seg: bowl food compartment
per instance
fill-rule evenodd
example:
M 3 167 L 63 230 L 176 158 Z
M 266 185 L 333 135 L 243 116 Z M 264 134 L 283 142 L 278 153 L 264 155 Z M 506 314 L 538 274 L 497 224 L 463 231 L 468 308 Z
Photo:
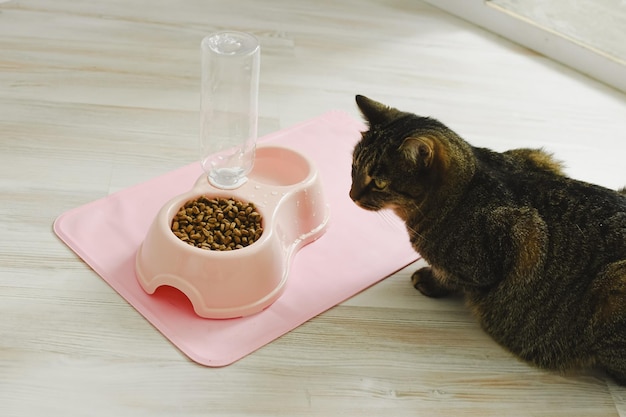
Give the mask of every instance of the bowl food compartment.
M 278 299 L 285 289 L 293 256 L 300 248 L 321 236 L 329 223 L 329 210 L 324 198 L 318 173 L 311 162 L 301 154 L 285 147 L 265 146 L 257 148 L 254 167 L 247 182 L 238 189 L 225 191 L 211 186 L 205 175 L 201 176 L 191 190 L 172 199 L 161 208 L 150 227 L 136 257 L 136 273 L 139 284 L 149 294 L 153 294 L 158 287 L 165 285 L 178 289 L 188 297 L 195 311 L 200 317 L 221 319 L 243 317 L 262 311 Z M 226 198 L 253 203 L 262 218 L 263 232 L 258 240 L 246 247 L 229 251 L 223 251 L 202 249 L 185 243 L 174 234 L 171 228 L 173 218 L 184 204 L 202 196 L 213 198 Z

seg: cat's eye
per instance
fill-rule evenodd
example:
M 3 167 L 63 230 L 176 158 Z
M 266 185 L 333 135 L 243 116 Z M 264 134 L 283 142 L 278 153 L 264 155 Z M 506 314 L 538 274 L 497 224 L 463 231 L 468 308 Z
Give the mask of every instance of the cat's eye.
M 388 185 L 388 181 L 378 178 L 374 178 L 373 182 L 374 182 L 375 187 L 380 190 L 385 189 Z

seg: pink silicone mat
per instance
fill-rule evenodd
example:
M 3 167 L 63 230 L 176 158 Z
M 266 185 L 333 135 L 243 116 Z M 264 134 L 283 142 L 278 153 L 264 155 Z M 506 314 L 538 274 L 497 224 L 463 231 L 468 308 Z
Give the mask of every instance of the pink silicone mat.
M 352 150 L 365 126 L 343 112 L 329 112 L 317 118 L 259 139 L 259 147 L 266 143 L 288 147 L 309 156 L 318 169 L 331 212 L 331 221 L 327 231 L 320 239 L 304 247 L 295 255 L 285 293 L 272 305 L 261 313 L 249 317 L 227 320 L 204 319 L 195 315 L 190 303 L 183 294 L 169 287 L 160 287 L 154 295 L 145 294 L 135 278 L 135 255 L 156 213 L 169 199 L 190 189 L 202 172 L 199 162 L 194 163 L 104 198 L 63 213 L 54 223 L 55 233 L 111 286 L 168 339 L 192 360 L 207 366 L 223 366 L 234 362 L 416 260 L 419 256 L 413 251 L 401 221 L 358 208 L 349 198 L 351 159 Z

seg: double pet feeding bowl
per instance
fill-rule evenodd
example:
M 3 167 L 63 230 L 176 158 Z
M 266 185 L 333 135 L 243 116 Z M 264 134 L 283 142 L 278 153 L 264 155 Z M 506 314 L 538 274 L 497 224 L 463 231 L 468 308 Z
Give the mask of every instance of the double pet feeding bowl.
M 276 301 L 285 290 L 293 257 L 300 248 L 321 236 L 329 223 L 329 209 L 325 201 L 319 175 L 312 161 L 294 150 L 277 146 L 256 146 L 258 81 L 260 52 L 258 42 L 252 35 L 238 32 L 220 32 L 202 40 L 202 90 L 201 123 L 202 163 L 205 172 L 190 190 L 171 199 L 158 212 L 137 254 L 136 273 L 139 284 L 148 294 L 152 294 L 161 286 L 172 286 L 188 297 L 196 314 L 205 318 L 222 319 L 243 317 L 260 312 Z M 176 233 L 179 213 L 187 204 L 201 200 L 206 201 L 221 201 L 247 208 L 247 217 L 252 212 L 256 222 L 249 235 L 239 220 L 246 221 L 246 215 L 234 213 L 220 214 L 218 218 L 203 219 L 205 213 L 194 212 L 204 223 L 196 222 L 200 231 L 192 231 L 203 243 L 202 247 Z M 214 245 L 208 221 L 221 241 L 232 242 L 228 247 Z

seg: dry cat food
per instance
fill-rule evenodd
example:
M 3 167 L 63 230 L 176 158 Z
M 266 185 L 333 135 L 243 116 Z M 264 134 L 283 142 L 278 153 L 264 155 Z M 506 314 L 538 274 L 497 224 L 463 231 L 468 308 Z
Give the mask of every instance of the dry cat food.
M 248 203 L 228 198 L 209 198 L 202 196 L 183 205 L 173 219 L 171 227 L 174 234 L 184 242 L 202 249 L 223 251 L 240 249 L 253 243 L 260 238 L 263 231 L 262 224 L 262 217 L 256 209 L 253 203 Z

